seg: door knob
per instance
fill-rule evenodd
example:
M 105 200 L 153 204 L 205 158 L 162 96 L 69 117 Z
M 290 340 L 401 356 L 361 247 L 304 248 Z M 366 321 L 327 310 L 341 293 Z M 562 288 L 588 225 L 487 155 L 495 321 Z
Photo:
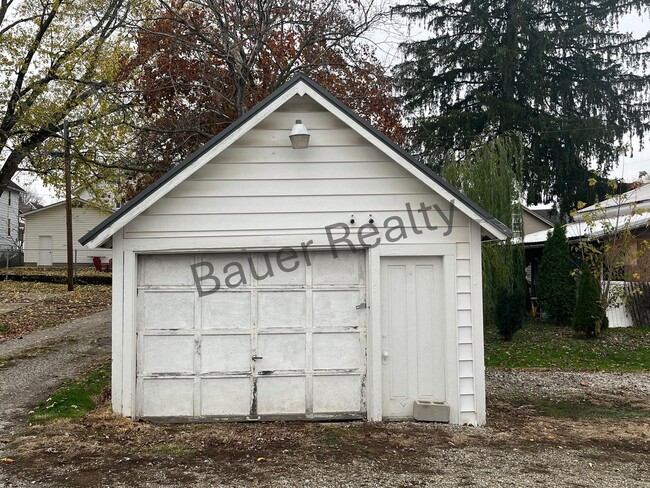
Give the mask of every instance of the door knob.
M 259 356 L 254 356 L 253 355 L 252 360 L 260 360 L 264 358 L 260 356 Z
M 384 363 L 387 363 L 389 356 L 389 354 L 387 350 L 383 350 L 382 353 L 382 359 Z

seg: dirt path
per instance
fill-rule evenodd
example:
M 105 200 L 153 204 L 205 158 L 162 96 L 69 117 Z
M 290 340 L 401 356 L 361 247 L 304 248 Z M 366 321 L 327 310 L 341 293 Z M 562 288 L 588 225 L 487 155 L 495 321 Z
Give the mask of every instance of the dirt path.
M 104 311 L 65 324 L 54 328 L 36 331 L 22 338 L 13 339 L 0 344 L 0 458 L 4 457 L 6 448 L 19 429 L 24 426 L 24 421 L 30 409 L 47 398 L 58 385 L 65 381 L 76 377 L 97 363 L 105 361 L 110 357 L 110 311 Z M 0 487 L 3 480 L 0 475 Z

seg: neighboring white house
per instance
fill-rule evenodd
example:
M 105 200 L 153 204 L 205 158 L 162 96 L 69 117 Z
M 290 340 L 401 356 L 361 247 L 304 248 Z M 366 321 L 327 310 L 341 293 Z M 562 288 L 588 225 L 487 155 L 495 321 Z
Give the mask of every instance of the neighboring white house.
M 24 257 L 25 265 L 36 265 L 40 266 L 63 265 L 67 263 L 65 201 L 61 201 L 23 214 L 25 226 L 24 237 Z M 88 205 L 82 200 L 77 200 L 72 210 L 73 224 L 73 245 L 75 264 L 92 264 L 94 256 L 98 256 L 106 263 L 112 256 L 112 249 L 101 248 L 91 252 L 79 243 L 78 239 L 105 219 L 110 214 Z
M 19 248 L 19 207 L 20 195 L 24 190 L 11 181 L 0 197 L 0 250 L 15 249 Z
M 646 213 L 650 212 L 650 182 L 636 188 L 621 194 L 617 195 L 593 205 L 585 207 L 577 211 L 575 218 L 576 221 L 583 221 L 587 215 L 591 214 L 594 218 L 599 219 L 605 217 L 609 217 L 613 218 L 628 215 L 631 213 Z
M 486 421 L 481 276 L 481 240 L 506 238 L 511 232 L 504 226 L 371 126 L 309 78 L 299 74 L 81 239 L 91 249 L 113 240 L 113 348 L 112 399 L 114 411 L 133 418 L 234 420 L 285 419 L 434 419 L 459 424 L 482 424 Z M 292 149 L 289 134 L 300 137 L 306 127 L 312 136 L 306 149 Z

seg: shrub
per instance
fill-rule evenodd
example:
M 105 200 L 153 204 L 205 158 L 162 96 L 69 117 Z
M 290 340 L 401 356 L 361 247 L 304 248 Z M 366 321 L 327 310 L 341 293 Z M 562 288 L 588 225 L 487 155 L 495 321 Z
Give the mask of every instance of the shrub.
M 576 285 L 571 273 L 573 269 L 565 230 L 563 224 L 557 223 L 549 236 L 544 247 L 539 270 L 539 282 L 538 293 L 542 308 L 552 319 L 559 323 L 569 323 L 573 313 L 576 297 Z
M 497 291 L 496 310 L 496 324 L 500 335 L 506 341 L 511 340 L 517 330 L 521 328 L 523 324 L 525 306 L 524 302 L 525 298 L 524 290 L 520 287 L 516 287 L 513 291 L 506 288 L 501 288 Z
M 585 260 L 582 265 L 580 272 L 580 278 L 578 290 L 578 294 L 573 319 L 573 329 L 591 337 L 599 335 L 603 325 L 603 312 L 600 297 L 600 292 L 599 285 L 593 272 Z

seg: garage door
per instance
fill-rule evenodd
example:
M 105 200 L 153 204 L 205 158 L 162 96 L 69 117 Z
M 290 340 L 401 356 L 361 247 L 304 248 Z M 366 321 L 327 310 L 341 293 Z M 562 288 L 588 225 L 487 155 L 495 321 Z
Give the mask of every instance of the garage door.
M 138 257 L 136 385 L 137 412 L 139 417 L 191 417 L 223 419 L 330 418 L 365 418 L 366 326 L 366 286 L 364 253 L 341 252 L 336 259 L 327 251 L 299 255 L 299 267 L 286 260 L 282 269 L 277 266 L 278 254 L 272 253 L 212 254 L 208 255 L 142 255 Z M 200 296 L 191 267 L 202 277 L 209 269 L 208 262 L 223 285 L 219 292 Z

